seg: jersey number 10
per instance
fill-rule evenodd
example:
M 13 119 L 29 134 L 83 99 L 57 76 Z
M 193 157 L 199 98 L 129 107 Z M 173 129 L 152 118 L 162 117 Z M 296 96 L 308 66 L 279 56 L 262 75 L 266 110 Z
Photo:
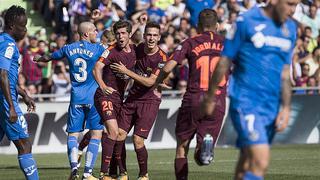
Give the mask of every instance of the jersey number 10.
M 209 85 L 209 81 L 211 77 L 214 70 L 215 69 L 220 57 L 217 56 L 210 59 L 210 57 L 208 56 L 201 56 L 200 58 L 196 60 L 196 68 L 199 69 L 200 69 L 200 88 L 204 90 L 208 90 Z M 226 80 L 225 75 L 219 84 L 220 87 L 224 86 L 226 84 Z

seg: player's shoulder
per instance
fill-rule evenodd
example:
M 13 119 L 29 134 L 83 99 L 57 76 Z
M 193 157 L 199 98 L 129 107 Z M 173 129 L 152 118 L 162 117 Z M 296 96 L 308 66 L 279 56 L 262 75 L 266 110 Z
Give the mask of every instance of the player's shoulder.
M 14 39 L 7 34 L 5 33 L 1 33 L 0 36 L 0 47 L 1 45 L 6 47 L 9 46 L 14 46 L 16 45 Z
M 159 49 L 158 53 L 161 58 L 162 61 L 167 61 L 169 57 L 168 58 L 168 54 L 159 47 Z

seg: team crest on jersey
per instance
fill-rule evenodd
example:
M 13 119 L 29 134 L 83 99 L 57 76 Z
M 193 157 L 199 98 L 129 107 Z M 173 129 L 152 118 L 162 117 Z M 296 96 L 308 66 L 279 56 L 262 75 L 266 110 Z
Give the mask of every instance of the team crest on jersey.
M 5 55 L 4 56 L 9 59 L 12 59 L 14 52 L 14 48 L 12 46 L 8 46 L 5 52 Z
M 111 52 L 107 49 L 106 49 L 101 56 L 101 57 L 106 58 L 107 58 L 110 53 Z
M 158 66 L 158 68 L 162 69 L 165 65 L 164 63 L 159 63 Z
M 110 116 L 112 115 L 112 111 L 106 111 L 106 113 L 109 117 Z
M 285 26 L 285 23 L 281 29 L 282 33 L 285 37 L 289 37 L 290 32 L 289 31 L 286 25 Z
M 182 48 L 181 44 L 180 46 L 179 44 L 176 49 L 177 50 L 179 50 L 179 52 Z

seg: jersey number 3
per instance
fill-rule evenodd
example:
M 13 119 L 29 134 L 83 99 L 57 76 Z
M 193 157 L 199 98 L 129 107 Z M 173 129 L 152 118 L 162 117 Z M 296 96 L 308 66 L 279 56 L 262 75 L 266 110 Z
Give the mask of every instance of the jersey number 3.
M 217 56 L 210 59 L 210 57 L 208 56 L 201 56 L 200 58 L 196 60 L 196 68 L 199 69 L 200 69 L 200 88 L 204 90 L 208 90 L 209 85 L 209 81 L 212 74 L 214 70 L 215 69 L 220 57 Z M 224 86 L 226 84 L 226 80 L 225 75 L 219 84 L 220 87 Z
M 74 78 L 75 76 L 75 80 L 78 82 L 82 82 L 86 81 L 87 77 L 87 73 L 88 74 L 86 70 L 87 68 L 87 64 L 85 60 L 81 58 L 77 58 L 74 62 L 74 65 L 79 67 L 79 73 L 75 73 Z

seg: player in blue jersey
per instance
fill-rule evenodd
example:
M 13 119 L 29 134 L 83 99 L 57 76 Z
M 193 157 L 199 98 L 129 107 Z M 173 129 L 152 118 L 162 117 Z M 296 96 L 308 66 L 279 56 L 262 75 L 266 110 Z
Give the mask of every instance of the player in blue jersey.
M 232 61 L 235 65 L 229 87 L 230 105 L 230 113 L 233 124 L 238 134 L 237 145 L 240 149 L 240 155 L 236 169 L 235 175 L 235 179 L 243 179 L 258 180 L 263 179 L 269 164 L 270 154 L 270 145 L 276 132 L 282 131 L 287 127 L 290 113 L 291 88 L 289 75 L 291 59 L 296 38 L 296 25 L 290 18 L 299 0 L 270 0 L 268 5 L 264 8 L 255 7 L 237 19 L 235 30 L 227 35 L 223 52 L 210 82 L 209 90 L 204 102 L 206 114 L 211 114 L 215 106 L 213 99 L 219 83 L 223 76 L 228 70 Z
M 28 111 L 33 111 L 35 107 L 33 100 L 28 96 L 26 95 L 25 91 L 17 87 L 19 62 L 18 62 L 20 54 L 16 42 L 23 39 L 27 31 L 26 25 L 27 23 L 27 19 L 25 9 L 19 6 L 11 6 L 7 11 L 4 17 L 5 24 L 4 33 L 0 34 L 0 85 L 1 83 L 0 92 L 0 142 L 5 134 L 13 142 L 18 150 L 18 158 L 20 167 L 24 174 L 26 179 L 31 180 L 37 180 L 39 179 L 37 167 L 35 161 L 32 156 L 31 151 L 32 146 L 29 139 L 27 123 L 18 104 L 18 94 L 22 95 L 24 100 L 28 106 Z
M 82 22 L 79 26 L 80 41 L 67 45 L 52 54 L 50 58 L 46 57 L 35 57 L 35 61 L 42 61 L 57 60 L 66 57 L 68 60 L 70 68 L 70 77 L 72 86 L 71 91 L 71 99 L 68 112 L 69 116 L 67 124 L 68 140 L 67 144 L 68 148 L 68 153 L 70 164 L 72 170 L 71 179 L 76 179 L 79 177 L 77 163 L 78 165 L 78 137 L 85 127 L 91 131 L 91 137 L 85 157 L 86 161 L 83 179 L 97 179 L 92 176 L 92 170 L 97 157 L 99 145 L 100 144 L 103 127 L 100 123 L 100 117 L 95 108 L 93 98 L 96 90 L 98 86 L 93 76 L 92 71 L 96 62 L 105 49 L 101 44 L 95 43 L 97 32 L 96 27 L 90 22 Z

